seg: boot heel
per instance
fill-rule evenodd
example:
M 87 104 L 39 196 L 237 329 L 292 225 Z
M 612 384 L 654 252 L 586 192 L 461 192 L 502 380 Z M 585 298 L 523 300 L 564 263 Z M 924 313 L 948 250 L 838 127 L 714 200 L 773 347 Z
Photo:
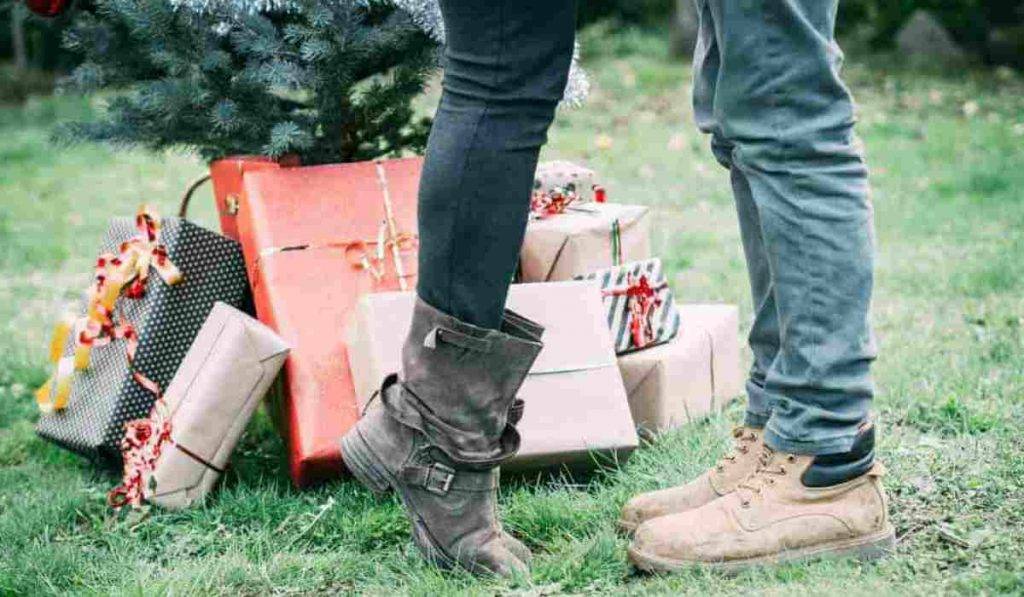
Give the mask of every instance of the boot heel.
M 341 440 L 341 449 L 344 462 L 349 470 L 358 481 L 379 497 L 386 495 L 391 489 L 391 484 L 388 480 L 386 470 L 373 453 L 370 447 L 362 436 L 357 426 L 349 431 Z

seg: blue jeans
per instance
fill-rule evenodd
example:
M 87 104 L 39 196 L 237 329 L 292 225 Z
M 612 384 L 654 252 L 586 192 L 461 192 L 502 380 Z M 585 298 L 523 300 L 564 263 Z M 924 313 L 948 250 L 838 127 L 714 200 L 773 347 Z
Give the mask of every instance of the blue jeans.
M 729 168 L 749 271 L 755 315 L 749 341 L 755 357 L 747 386 L 749 400 L 747 424 L 766 427 L 765 440 L 774 449 L 803 454 L 848 452 L 860 425 L 867 421 L 874 390 L 869 370 L 876 353 L 869 322 L 874 252 L 873 210 L 868 193 L 866 166 L 853 137 L 854 114 L 852 97 L 838 75 L 843 56 L 833 37 L 838 0 L 697 0 L 701 28 L 695 53 L 694 108 L 698 127 L 712 136 L 712 148 L 718 161 Z

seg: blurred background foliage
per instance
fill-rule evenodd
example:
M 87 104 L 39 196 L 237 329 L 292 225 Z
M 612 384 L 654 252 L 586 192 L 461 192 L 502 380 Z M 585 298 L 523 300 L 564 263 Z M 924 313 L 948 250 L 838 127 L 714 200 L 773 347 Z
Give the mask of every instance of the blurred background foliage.
M 955 41 L 980 62 L 1024 65 L 1024 0 L 841 0 L 839 15 L 839 33 L 849 43 L 862 44 L 879 51 L 893 50 L 898 32 L 916 10 L 926 9 L 943 24 Z M 17 103 L 28 95 L 52 88 L 53 76 L 46 73 L 63 72 L 74 66 L 74 57 L 61 49 L 61 34 L 69 23 L 68 15 L 46 20 L 29 14 L 20 0 L 0 0 L 0 103 Z M 677 6 L 695 0 L 584 0 L 579 3 L 579 19 L 581 27 L 602 22 L 611 30 L 632 28 L 669 29 Z M 1010 54 L 992 51 L 997 38 L 1005 47 L 1009 39 Z

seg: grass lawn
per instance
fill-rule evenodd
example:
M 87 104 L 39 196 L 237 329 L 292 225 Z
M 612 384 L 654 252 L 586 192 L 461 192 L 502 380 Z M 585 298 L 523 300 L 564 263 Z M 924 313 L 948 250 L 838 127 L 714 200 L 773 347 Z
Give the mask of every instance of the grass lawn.
M 880 442 L 899 540 L 897 554 L 879 564 L 821 563 L 757 571 L 731 578 L 698 571 L 671 577 L 638 576 L 626 562 L 624 541 L 612 528 L 621 504 L 633 493 L 683 481 L 716 460 L 742 410 L 738 402 L 721 417 L 671 433 L 638 451 L 622 469 L 600 474 L 582 487 L 546 478 L 507 483 L 500 501 L 505 522 L 537 553 L 531 579 L 506 583 L 439 571 L 421 562 L 408 538 L 408 525 L 395 500 L 378 503 L 353 481 L 340 482 L 308 492 L 295 491 L 286 477 L 282 448 L 263 415 L 254 421 L 221 488 L 204 507 L 181 513 L 154 512 L 142 519 L 111 515 L 103 496 L 116 480 L 35 437 L 32 389 L 46 377 L 44 353 L 50 323 L 88 282 L 91 263 L 109 216 L 130 214 L 145 200 L 171 215 L 186 183 L 204 171 L 201 163 L 187 156 L 118 152 L 94 145 L 62 149 L 47 144 L 53 121 L 89 112 L 88 102 L 77 98 L 37 99 L 0 112 L 0 594 L 238 594 L 343 592 L 435 594 L 679 593 L 858 594 L 1021 593 L 1024 581 L 1024 225 L 1024 77 L 1007 73 L 914 73 L 892 69 L 893 60 L 859 59 L 854 51 L 847 73 L 861 108 L 859 129 L 872 167 L 879 250 L 875 320 L 882 355 L 876 366 Z M 561 112 L 545 156 L 578 159 L 598 169 L 614 201 L 647 203 L 656 209 L 654 246 L 666 261 L 676 290 L 683 299 L 737 302 L 749 318 L 748 287 L 726 172 L 713 163 L 706 140 L 695 131 L 689 106 L 689 68 L 667 59 L 660 36 L 590 32 L 587 46 L 595 91 L 586 109 Z M 212 225 L 212 202 L 204 196 L 194 217 Z

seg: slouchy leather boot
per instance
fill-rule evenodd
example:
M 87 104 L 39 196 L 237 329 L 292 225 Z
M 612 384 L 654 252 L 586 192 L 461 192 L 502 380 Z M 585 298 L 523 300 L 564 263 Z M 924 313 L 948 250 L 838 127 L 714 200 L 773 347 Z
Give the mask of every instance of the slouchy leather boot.
M 471 326 L 417 299 L 409 334 L 402 351 L 402 374 L 389 376 L 366 414 L 342 440 L 342 451 L 346 464 L 357 479 L 376 493 L 397 490 L 412 524 L 414 542 L 426 557 L 444 568 L 458 564 L 473 572 L 504 575 L 528 569 L 529 549 L 503 531 L 497 517 L 498 466 L 517 452 L 521 438 L 514 427 L 522 413 L 522 404 L 515 395 L 541 349 L 541 326 L 512 312 L 506 312 L 500 331 Z

